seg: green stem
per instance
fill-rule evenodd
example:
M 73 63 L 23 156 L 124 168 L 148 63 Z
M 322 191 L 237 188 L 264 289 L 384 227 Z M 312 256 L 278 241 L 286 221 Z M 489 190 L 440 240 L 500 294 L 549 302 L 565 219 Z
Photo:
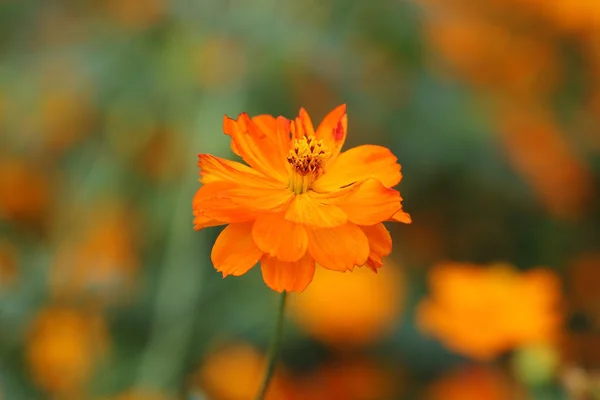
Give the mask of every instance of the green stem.
M 269 387 L 270 382 L 273 376 L 278 355 L 282 340 L 283 326 L 287 293 L 285 291 L 280 294 L 278 312 L 274 334 L 271 341 L 267 357 L 267 364 L 264 377 L 258 394 L 255 400 L 264 400 Z

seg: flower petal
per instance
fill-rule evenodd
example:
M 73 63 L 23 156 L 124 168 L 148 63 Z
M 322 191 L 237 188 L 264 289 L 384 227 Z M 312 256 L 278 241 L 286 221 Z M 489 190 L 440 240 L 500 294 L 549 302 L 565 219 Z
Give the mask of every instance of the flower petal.
M 318 139 L 322 139 L 327 148 L 331 153 L 330 162 L 332 162 L 338 155 L 345 141 L 347 133 L 347 125 L 348 123 L 346 109 L 346 105 L 342 104 L 329 113 L 323 120 L 317 129 L 315 136 Z
M 264 175 L 247 166 L 240 163 L 223 159 L 202 153 L 199 157 L 199 164 L 204 185 L 195 195 L 193 205 L 196 216 L 202 215 L 225 222 L 239 222 L 250 219 L 248 217 L 264 211 L 271 212 L 285 208 L 293 196 L 292 192 L 288 190 L 287 185 Z M 236 216 L 227 214 L 236 214 Z
M 221 224 L 243 222 L 253 220 L 256 218 L 257 211 L 246 206 L 234 203 L 230 198 L 221 197 L 224 192 L 232 188 L 232 184 L 225 182 L 215 182 L 201 187 L 196 193 L 193 199 L 192 206 L 195 218 L 194 223 L 197 230 L 201 229 L 208 226 L 213 226 Z
M 216 270 L 223 273 L 223 277 L 229 275 L 238 276 L 244 274 L 254 266 L 260 259 L 263 253 L 256 245 L 252 239 L 251 231 L 253 222 L 246 222 L 244 223 L 230 224 L 223 230 L 217 238 L 211 252 L 211 259 Z
M 259 215 L 265 212 L 276 212 L 285 209 L 293 197 L 293 193 L 286 189 L 250 186 L 244 186 L 240 183 L 224 182 L 214 182 L 202 186 L 197 192 L 193 200 L 193 210 L 196 217 L 202 216 L 227 223 L 232 223 L 253 220 Z
M 398 191 L 385 187 L 379 180 L 371 178 L 361 183 L 356 191 L 352 193 L 340 204 L 340 208 L 346 213 L 349 221 L 361 225 L 373 225 L 386 220 L 396 213 L 401 207 L 401 198 Z
M 361 145 L 348 150 L 340 154 L 335 161 L 329 165 L 327 171 L 318 179 L 313 183 L 312 189 L 318 192 L 327 192 L 335 190 L 358 181 L 374 178 L 379 180 L 385 187 L 392 187 L 399 183 L 401 179 L 400 166 L 397 162 L 397 158 L 392 154 L 390 150 L 382 146 L 372 145 Z
M 344 271 L 353 269 L 356 265 L 360 266 L 366 263 L 369 255 L 369 243 L 365 234 L 357 225 L 350 223 L 346 223 L 345 225 L 332 228 L 314 229 L 308 229 L 309 241 L 309 252 L 316 262 L 325 268 L 338 271 Z
M 276 136 L 272 132 L 268 135 L 260 129 L 257 126 L 246 113 L 241 113 L 236 121 L 225 116 L 223 124 L 224 133 L 232 137 L 232 149 L 247 163 L 256 170 L 266 175 L 282 182 L 287 181 L 288 174 L 285 157 L 281 157 L 281 150 L 274 141 L 269 138 Z M 260 122 L 265 122 L 262 118 Z
M 390 233 L 382 223 L 370 226 L 360 226 L 360 227 L 367 237 L 369 243 L 370 253 L 367 261 L 365 265 L 375 272 L 383 265 L 382 257 L 389 255 L 392 250 L 392 239 Z
M 287 291 L 288 292 L 296 291 L 301 292 L 309 285 L 313 278 L 315 270 L 315 261 L 307 254 L 299 260 L 295 262 L 284 262 L 274 257 L 264 256 L 261 261 L 261 267 L 263 278 L 266 284 L 272 289 L 279 292 Z
M 271 152 L 269 156 L 276 165 L 277 169 L 288 171 L 290 167 L 287 161 L 287 156 L 291 147 L 290 121 L 284 117 L 280 116 L 276 118 L 270 115 L 260 115 L 252 118 L 252 120 L 259 130 L 264 133 L 271 145 Z
M 315 136 L 315 132 L 313 124 L 309 115 L 304 108 L 300 108 L 299 115 L 291 125 L 291 130 L 293 138 L 301 138 L 305 136 Z
M 265 214 L 258 217 L 255 222 L 252 231 L 253 240 L 262 251 L 272 257 L 275 257 L 282 261 L 293 262 L 298 260 L 303 257 L 306 252 L 308 245 L 308 236 L 305 228 L 301 225 L 284 219 L 284 214 L 281 213 L 277 214 Z
M 310 226 L 323 228 L 343 225 L 347 220 L 346 214 L 336 205 L 328 204 L 313 197 L 310 191 L 306 193 L 297 195 L 293 198 L 285 215 L 286 220 Z
M 194 226 L 194 230 L 200 230 L 207 227 L 217 226 L 221 225 L 226 224 L 226 222 L 220 221 L 195 211 L 193 216 L 195 217 L 193 222 Z
M 407 213 L 400 209 L 389 219 L 391 221 L 404 223 L 409 224 L 413 223 L 412 222 L 411 216 Z
M 271 115 L 265 114 L 261 114 L 263 115 L 258 115 L 251 118 L 252 122 L 266 135 L 270 135 L 268 134 L 276 131 L 276 127 L 277 123 L 276 118 Z
M 242 183 L 247 185 L 271 187 L 283 187 L 282 183 L 258 172 L 252 168 L 241 163 L 213 156 L 209 154 L 199 154 L 198 157 L 199 158 L 198 165 L 200 169 L 201 181 L 204 184 L 224 181 L 229 182 Z
M 285 209 L 293 198 L 293 193 L 287 189 L 273 188 L 260 188 L 245 186 L 239 186 L 223 191 L 218 198 L 230 199 L 233 203 L 250 210 L 270 212 L 276 212 Z

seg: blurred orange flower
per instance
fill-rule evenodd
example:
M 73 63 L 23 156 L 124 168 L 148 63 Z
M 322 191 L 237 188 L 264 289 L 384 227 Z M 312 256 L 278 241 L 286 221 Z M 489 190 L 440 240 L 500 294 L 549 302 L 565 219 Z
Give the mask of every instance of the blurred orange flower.
M 565 330 L 562 340 L 562 358 L 575 365 L 584 366 L 593 370 L 600 368 L 600 253 L 596 252 L 582 253 L 569 263 L 566 272 L 566 301 L 570 315 L 574 317 L 575 324 L 572 329 Z
M 171 398 L 159 393 L 147 391 L 136 390 L 134 391 L 128 391 L 115 396 L 114 397 L 104 398 L 101 400 L 168 400 Z
M 302 109 L 295 121 L 264 115 L 251 118 L 243 112 L 237 120 L 224 117 L 224 132 L 232 138 L 232 150 L 251 166 L 204 154 L 198 155 L 202 186 L 193 198 L 194 224 L 196 229 L 218 225 L 229 224 L 216 239 L 211 256 L 214 267 L 224 275 L 243 275 L 260 260 L 264 282 L 275 291 L 303 291 L 312 280 L 316 263 L 334 271 L 346 271 L 362 265 L 375 269 L 382 265 L 381 257 L 391 253 L 392 240 L 382 222 L 387 220 L 410 223 L 410 216 L 402 210 L 400 193 L 393 189 L 401 180 L 400 166 L 395 156 L 384 146 L 364 145 L 340 153 L 346 137 L 347 125 L 346 105 L 341 105 L 328 114 L 316 131 L 306 111 Z
M 417 314 L 418 324 L 422 330 L 440 339 L 449 349 L 477 359 L 490 359 L 506 351 L 525 345 L 555 340 L 561 317 L 557 308 L 561 299 L 559 278 L 551 270 L 537 269 L 522 273 L 505 264 L 494 264 L 486 268 L 475 265 L 455 263 L 446 263 L 435 266 L 429 273 L 430 295 L 418 307 Z
M 131 29 L 146 29 L 161 20 L 165 15 L 168 9 L 169 4 L 169 0 L 104 0 L 105 4 L 107 10 L 117 23 Z
M 541 110 L 537 107 L 524 104 L 513 105 L 504 111 L 499 124 L 501 135 L 511 163 L 523 176 L 530 184 L 546 207 L 557 217 L 568 218 L 575 218 L 581 215 L 590 199 L 593 186 L 593 179 L 588 169 L 578 158 L 565 139 L 563 133 L 549 112 Z
M 191 63 L 196 80 L 201 87 L 210 90 L 223 90 L 223 88 L 239 85 L 240 80 L 245 76 L 248 70 L 248 55 L 244 46 L 239 40 L 223 35 L 216 35 L 204 37 L 197 49 L 193 50 Z
M 266 358 L 254 348 L 248 344 L 238 343 L 217 350 L 207 356 L 200 369 L 193 377 L 194 390 L 202 389 L 211 400 L 252 400 L 258 391 L 264 369 Z M 285 377 L 283 371 L 277 369 L 266 396 L 266 400 L 282 400 L 287 399 Z
M 38 120 L 39 128 L 43 133 L 43 137 L 39 138 L 44 142 L 44 149 L 59 153 L 67 149 L 90 132 L 93 127 L 95 112 L 91 99 L 91 94 L 86 83 L 79 83 L 79 90 L 52 87 L 45 90 L 43 95 L 40 99 L 39 111 L 32 117 Z
M 17 275 L 17 255 L 14 246 L 7 240 L 3 238 L 0 238 L 0 288 L 4 287 L 11 284 L 15 279 Z
M 503 400 L 509 399 L 518 400 L 522 400 L 526 398 L 525 393 L 513 384 L 508 377 L 497 370 L 480 366 L 473 366 L 457 370 L 445 375 L 440 379 L 434 382 L 428 389 L 425 399 L 430 400 Z
M 27 347 L 27 359 L 33 380 L 42 390 L 62 398 L 76 398 L 84 388 L 93 371 L 93 366 L 106 349 L 108 342 L 107 329 L 101 317 L 82 310 L 58 307 L 52 307 L 43 310 L 34 320 Z
M 351 356 L 327 363 L 306 377 L 295 377 L 290 392 L 290 399 L 299 400 L 366 400 L 399 398 L 396 392 L 398 388 L 398 378 L 389 368 L 365 357 Z
M 436 16 L 426 20 L 426 35 L 431 45 L 444 60 L 455 74 L 480 88 L 491 90 L 495 94 L 508 96 L 512 100 L 512 96 L 529 97 L 546 94 L 556 86 L 559 68 L 557 51 L 551 42 L 525 33 L 521 33 L 507 22 L 498 24 L 497 18 L 489 18 L 486 11 L 474 9 L 472 5 L 466 6 L 451 1 L 435 4 L 434 9 L 443 13 L 431 13 Z M 531 63 L 521 63 L 524 58 L 532 59 Z
M 77 298 L 83 295 L 109 302 L 123 299 L 123 296 L 130 292 L 140 265 L 136 251 L 135 232 L 131 227 L 137 225 L 132 216 L 121 204 L 103 204 L 94 206 L 95 211 L 87 223 L 73 230 L 73 236 L 66 240 L 59 249 L 50 274 L 50 282 L 54 296 L 61 298 Z
M 142 147 L 131 153 L 135 154 L 135 165 L 141 173 L 155 180 L 166 182 L 179 178 L 184 166 L 182 162 L 179 158 L 174 156 L 174 154 L 180 154 L 182 147 L 179 138 L 178 132 L 168 127 L 152 127 L 150 135 Z
M 387 332 L 398 320 L 401 312 L 404 293 L 402 278 L 399 269 L 386 263 L 386 268 L 379 269 L 381 276 L 377 276 L 364 269 L 357 270 L 352 274 L 341 274 L 323 269 L 317 271 L 313 282 L 303 295 L 295 298 L 291 304 L 292 315 L 300 326 L 313 336 L 334 346 L 363 345 L 375 341 Z
M 0 155 L 0 198 L 0 219 L 16 220 L 27 223 L 37 223 L 45 217 L 50 206 L 53 183 L 46 169 L 36 161 L 31 161 L 24 158 L 17 158 L 4 155 Z

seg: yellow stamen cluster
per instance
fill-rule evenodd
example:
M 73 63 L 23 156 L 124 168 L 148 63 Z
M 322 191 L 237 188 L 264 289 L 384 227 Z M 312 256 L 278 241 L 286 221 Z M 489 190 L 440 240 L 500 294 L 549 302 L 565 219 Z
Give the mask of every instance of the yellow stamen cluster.
M 290 187 L 295 193 L 300 194 L 306 192 L 314 180 L 318 178 L 322 173 L 325 160 L 329 157 L 329 153 L 321 140 L 317 140 L 314 136 L 307 136 L 294 140 L 292 144 L 292 148 L 287 156 L 287 160 L 294 170 L 290 179 Z

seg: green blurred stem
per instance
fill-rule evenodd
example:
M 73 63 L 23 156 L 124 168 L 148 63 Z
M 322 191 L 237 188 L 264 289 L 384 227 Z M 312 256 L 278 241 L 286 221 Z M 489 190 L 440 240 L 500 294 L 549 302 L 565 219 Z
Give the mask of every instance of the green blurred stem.
M 275 329 L 270 345 L 269 351 L 267 357 L 267 364 L 263 380 L 261 384 L 259 392 L 255 400 L 264 400 L 274 373 L 275 367 L 282 341 L 283 327 L 284 318 L 287 294 L 284 290 L 280 295 L 279 302 L 278 312 Z

